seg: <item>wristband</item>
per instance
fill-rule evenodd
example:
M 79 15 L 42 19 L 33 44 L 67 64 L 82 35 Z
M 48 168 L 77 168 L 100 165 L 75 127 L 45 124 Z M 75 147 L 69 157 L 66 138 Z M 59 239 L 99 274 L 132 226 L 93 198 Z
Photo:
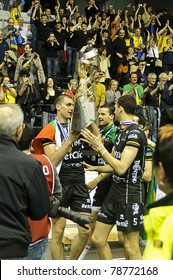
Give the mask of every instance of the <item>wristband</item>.
M 101 152 L 101 156 L 102 156 L 107 152 L 109 152 L 105 149 L 103 152 L 102 154 Z
M 100 153 L 101 157 L 102 156 L 107 152 L 109 152 L 104 148 L 105 149 L 101 152 Z
M 99 152 L 100 155 L 101 153 L 101 151 L 106 149 L 104 148 L 106 147 L 102 147 L 98 152 Z

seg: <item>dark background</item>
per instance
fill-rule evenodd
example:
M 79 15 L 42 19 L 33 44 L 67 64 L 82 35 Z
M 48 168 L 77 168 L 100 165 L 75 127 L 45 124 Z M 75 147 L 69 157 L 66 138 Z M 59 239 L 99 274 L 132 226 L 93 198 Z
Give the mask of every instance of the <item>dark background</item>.
M 154 11 L 158 11 L 159 9 L 168 8 L 169 12 L 173 13 L 173 8 L 172 1 L 168 0 L 161 1 L 153 0 L 140 1 L 136 0 L 135 1 L 131 0 L 99 0 L 105 2 L 107 3 L 105 4 L 113 4 L 116 10 L 117 9 L 121 8 L 122 9 L 124 8 L 130 3 L 137 5 L 139 3 L 143 3 L 145 2 L 153 7 Z M 87 0 L 75 0 L 76 4 L 78 4 L 80 8 L 80 12 L 83 13 L 84 9 L 87 5 Z M 56 0 L 41 0 L 42 5 L 43 5 L 44 7 L 45 3 L 49 3 L 50 8 L 53 9 L 54 6 L 56 2 Z M 31 0 L 25 0 L 26 4 L 25 5 L 25 11 L 27 11 L 29 9 L 31 4 Z M 10 0 L 3 0 L 4 5 L 5 9 L 7 9 L 9 1 Z M 62 7 L 64 7 L 66 2 L 65 0 L 60 0 Z M 20 4 L 20 0 L 18 1 Z M 97 0 L 96 1 L 97 3 Z

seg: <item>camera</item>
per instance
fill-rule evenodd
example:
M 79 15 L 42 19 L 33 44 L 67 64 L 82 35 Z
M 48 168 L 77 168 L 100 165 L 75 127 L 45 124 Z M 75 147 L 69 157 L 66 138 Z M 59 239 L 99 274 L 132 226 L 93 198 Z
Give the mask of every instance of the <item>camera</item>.
M 15 19 L 18 20 L 19 16 L 20 15 L 15 15 Z
M 74 222 L 78 224 L 82 227 L 86 229 L 88 229 L 87 224 L 89 224 L 91 220 L 91 217 L 89 215 L 78 213 L 80 212 L 73 211 L 67 208 L 63 207 L 60 206 L 60 202 L 59 199 L 55 198 L 53 198 L 53 201 L 52 201 L 49 213 L 49 217 L 54 218 L 61 216 L 67 219 L 69 219 Z
M 12 30 L 12 34 L 15 34 L 16 30 L 17 31 L 14 27 Z
M 5 88 L 11 88 L 15 86 L 12 84 L 8 84 L 4 83 L 3 86 Z

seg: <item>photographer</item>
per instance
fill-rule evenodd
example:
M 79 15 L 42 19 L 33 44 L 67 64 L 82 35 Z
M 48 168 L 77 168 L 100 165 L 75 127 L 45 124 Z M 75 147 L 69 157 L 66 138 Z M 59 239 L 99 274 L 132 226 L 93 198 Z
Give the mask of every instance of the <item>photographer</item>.
M 28 123 L 31 123 L 31 119 L 33 114 L 35 113 L 31 108 L 31 106 L 35 104 L 36 98 L 36 96 L 40 94 L 38 89 L 33 83 L 30 77 L 29 78 L 29 73 L 28 71 L 23 69 L 23 70 L 20 71 L 21 83 L 20 83 L 17 85 L 16 90 L 18 94 L 17 99 L 17 104 L 20 105 L 21 108 L 24 114 L 24 121 Z
M 53 32 L 52 32 L 50 33 L 49 34 L 47 40 L 43 45 L 45 47 L 46 51 L 46 67 L 47 77 L 53 77 L 51 78 L 56 79 L 57 77 L 57 69 L 59 65 L 58 65 L 59 63 L 57 55 L 58 46 L 60 45 L 55 36 Z
M 43 68 L 39 55 L 36 53 L 34 52 L 33 54 L 32 48 L 30 44 L 26 44 L 24 48 L 24 54 L 21 55 L 18 60 L 15 72 L 14 79 L 15 82 L 19 82 L 20 78 L 19 71 L 23 68 L 30 71 L 30 76 L 31 76 L 35 85 L 40 85 L 45 83 L 45 76 Z
M 17 95 L 16 91 L 14 87 L 14 85 L 10 84 L 10 78 L 8 76 L 4 76 L 2 82 L 1 86 L 0 87 L 0 103 L 16 103 L 16 99 Z

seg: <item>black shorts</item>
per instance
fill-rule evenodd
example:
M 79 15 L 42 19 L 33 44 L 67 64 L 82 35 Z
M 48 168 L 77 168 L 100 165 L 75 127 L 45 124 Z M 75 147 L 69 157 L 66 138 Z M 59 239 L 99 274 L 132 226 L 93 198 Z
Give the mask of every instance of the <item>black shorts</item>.
M 60 205 L 64 207 L 70 207 L 70 209 L 74 211 L 81 212 L 90 213 L 91 211 L 91 201 L 88 190 L 86 185 L 78 185 L 74 184 L 76 185 L 63 185 L 62 188 L 62 197 L 60 200 Z
M 141 203 L 137 203 L 133 202 L 129 203 L 118 202 L 113 200 L 109 197 L 109 198 L 105 200 L 97 217 L 97 221 L 107 224 L 116 224 L 117 226 L 117 230 L 120 231 L 125 232 L 138 231 L 140 230 L 143 223 L 143 221 L 144 205 Z
M 110 189 L 112 180 L 108 179 L 110 180 L 106 180 L 99 183 L 95 193 L 93 197 L 92 209 L 95 210 L 98 208 L 102 208 L 101 207 Z

